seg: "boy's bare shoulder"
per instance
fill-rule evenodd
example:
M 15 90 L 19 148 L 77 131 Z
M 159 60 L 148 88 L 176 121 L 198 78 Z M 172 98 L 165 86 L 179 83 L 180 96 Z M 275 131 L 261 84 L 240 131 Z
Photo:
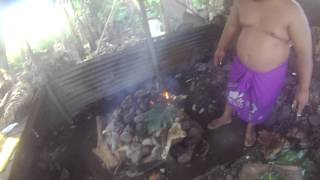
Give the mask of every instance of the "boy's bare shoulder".
M 285 5 L 287 6 L 288 13 L 290 13 L 291 18 L 294 18 L 292 19 L 304 16 L 305 13 L 304 12 L 300 4 L 295 0 L 283 0 L 285 1 Z

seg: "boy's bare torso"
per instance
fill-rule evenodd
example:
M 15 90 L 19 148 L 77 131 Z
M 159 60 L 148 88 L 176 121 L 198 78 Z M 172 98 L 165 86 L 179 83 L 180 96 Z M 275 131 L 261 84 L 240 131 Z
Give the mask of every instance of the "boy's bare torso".
M 240 57 L 243 64 L 257 72 L 267 72 L 283 64 L 288 58 L 290 46 L 290 39 L 288 31 L 288 24 L 293 17 L 291 12 L 293 3 L 291 0 L 239 0 L 238 9 L 239 23 L 241 28 L 237 44 L 237 52 Z

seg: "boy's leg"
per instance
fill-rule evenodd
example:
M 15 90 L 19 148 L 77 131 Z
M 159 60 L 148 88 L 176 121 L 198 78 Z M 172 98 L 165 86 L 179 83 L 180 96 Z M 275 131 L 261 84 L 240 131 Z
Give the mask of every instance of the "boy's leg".
M 245 135 L 244 144 L 246 147 L 250 147 L 254 145 L 256 141 L 256 127 L 255 129 L 256 125 L 253 123 L 248 123 L 246 129 Z
M 232 122 L 232 107 L 227 103 L 226 103 L 224 112 L 222 116 L 217 119 L 211 121 L 208 125 L 208 129 L 211 129 L 212 130 L 220 127 L 230 123 Z

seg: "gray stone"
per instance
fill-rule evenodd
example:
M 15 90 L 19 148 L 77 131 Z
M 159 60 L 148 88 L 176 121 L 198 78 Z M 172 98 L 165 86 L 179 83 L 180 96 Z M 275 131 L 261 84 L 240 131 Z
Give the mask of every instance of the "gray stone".
M 130 95 L 126 97 L 121 104 L 121 108 L 124 110 L 130 108 L 130 105 L 131 107 L 133 103 L 133 99 Z
M 68 180 L 70 177 L 70 173 L 67 169 L 63 168 L 62 173 L 61 171 L 60 178 L 58 179 L 63 180 Z
M 139 89 L 141 90 L 136 91 L 134 96 L 138 98 L 142 98 L 150 94 L 149 92 L 143 89 Z
M 120 136 L 120 140 L 124 143 L 128 144 L 129 143 L 132 141 L 132 137 L 133 138 L 131 133 L 127 131 L 123 131 Z
M 148 110 L 148 106 L 143 103 L 141 103 L 140 105 L 139 103 L 139 108 L 140 108 L 142 112 L 144 112 Z
M 202 129 L 201 129 L 197 127 L 192 127 L 188 132 L 188 137 L 194 138 L 198 140 L 202 139 L 202 133 L 203 133 Z
M 152 150 L 150 155 L 143 160 L 143 163 L 149 163 L 156 160 L 160 160 L 161 158 L 162 149 L 164 149 L 160 146 L 155 146 Z
M 233 180 L 234 179 L 232 175 L 229 174 L 227 175 L 225 180 Z
M 308 148 L 310 145 L 309 141 L 306 139 L 302 139 L 299 144 L 300 147 L 304 149 Z
M 137 109 L 135 113 L 137 114 L 135 115 L 138 115 L 142 113 L 143 111 L 141 109 Z
M 145 121 L 146 117 L 146 114 L 139 114 L 134 118 L 134 122 L 137 123 L 139 123 Z
M 196 145 L 192 145 L 188 147 L 185 153 L 184 153 L 178 157 L 178 162 L 182 164 L 185 163 L 189 162 L 191 160 L 195 146 Z
M 132 143 L 131 145 L 130 143 L 128 150 L 126 152 L 127 158 L 129 158 L 133 164 L 139 164 L 139 163 L 143 156 L 142 147 L 143 146 L 139 143 Z
M 124 128 L 125 128 L 124 122 L 123 124 L 121 121 L 114 121 L 111 128 L 113 128 L 110 130 L 116 131 L 120 131 Z
M 160 171 L 161 173 L 165 173 L 166 169 L 165 171 L 165 168 L 161 168 Z
M 120 137 L 119 136 L 116 132 L 112 132 L 111 135 L 111 142 L 110 140 L 111 144 L 111 148 L 113 152 L 114 151 L 117 149 L 119 141 L 120 141 Z
M 318 115 L 314 115 L 310 117 L 309 116 L 309 121 L 311 125 L 315 126 L 319 126 L 320 124 L 320 116 Z
M 136 132 L 137 135 L 142 137 L 146 135 L 147 133 L 147 128 L 145 124 L 143 123 L 137 123 L 135 128 Z
M 150 146 L 154 145 L 152 138 L 147 138 L 143 140 L 142 143 L 143 146 Z
M 150 146 L 143 146 L 142 149 L 143 156 L 146 156 L 150 154 L 152 150 L 152 147 Z
M 184 120 L 181 124 L 181 128 L 184 130 L 187 130 L 191 128 L 191 122 L 187 120 L 185 122 Z
M 192 110 L 195 111 L 197 110 L 197 105 L 195 104 L 192 105 Z

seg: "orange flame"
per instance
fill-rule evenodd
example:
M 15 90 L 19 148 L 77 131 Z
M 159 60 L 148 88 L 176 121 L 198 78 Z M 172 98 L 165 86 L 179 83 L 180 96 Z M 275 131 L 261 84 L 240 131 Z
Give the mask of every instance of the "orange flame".
M 165 99 L 169 100 L 169 96 L 170 98 L 169 93 L 170 92 L 165 91 L 164 93 L 163 91 L 163 97 L 165 97 Z

